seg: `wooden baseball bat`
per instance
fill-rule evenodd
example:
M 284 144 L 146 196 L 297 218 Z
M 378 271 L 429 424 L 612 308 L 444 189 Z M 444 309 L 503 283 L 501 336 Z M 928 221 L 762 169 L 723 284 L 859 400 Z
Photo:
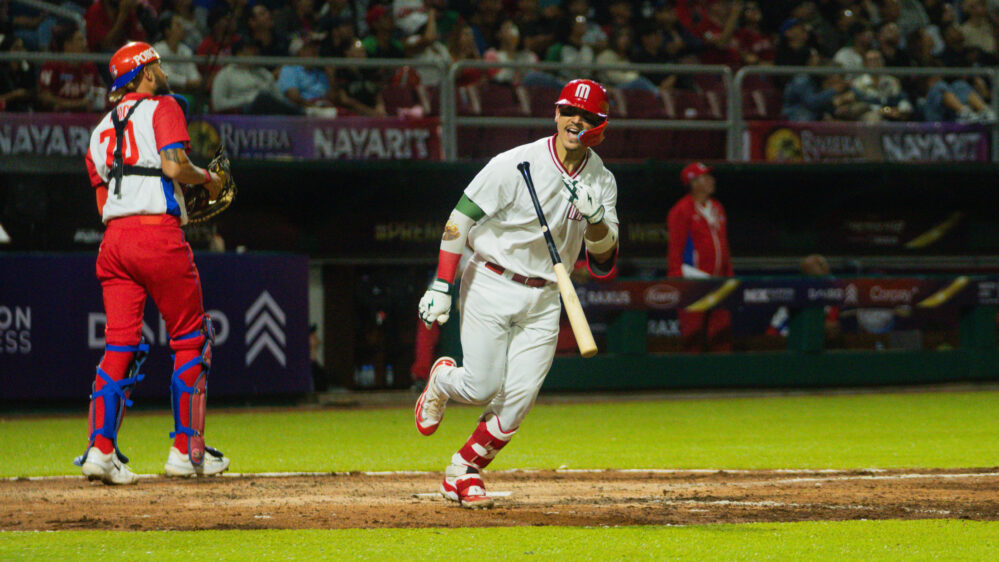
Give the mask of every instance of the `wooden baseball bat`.
M 580 302 L 556 247 L 537 195 L 529 169 L 529 163 L 525 161 L 516 166 L 524 178 L 536 212 L 548 249 L 553 265 L 557 280 L 557 284 L 569 321 L 582 356 L 588 358 L 594 356 L 597 352 L 597 347 Z

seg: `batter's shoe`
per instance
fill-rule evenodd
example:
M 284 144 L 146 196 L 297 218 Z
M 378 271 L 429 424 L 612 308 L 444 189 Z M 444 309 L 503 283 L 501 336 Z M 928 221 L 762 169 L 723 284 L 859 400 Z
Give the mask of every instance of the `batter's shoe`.
M 429 436 L 437 430 L 443 415 L 443 411 L 448 399 L 436 386 L 436 378 L 441 367 L 456 367 L 456 361 L 449 357 L 440 357 L 433 365 L 426 386 L 418 399 L 415 408 L 415 418 L 418 431 L 425 436 Z
M 230 460 L 219 451 L 210 447 L 206 447 L 204 459 L 200 466 L 195 466 L 191 461 L 188 454 L 182 453 L 175 447 L 171 447 L 165 467 L 166 477 L 189 477 L 214 476 L 223 473 L 229 468 Z
M 470 467 L 455 465 L 450 465 L 445 472 L 445 477 L 441 485 L 441 494 L 444 498 L 458 503 L 461 507 L 469 509 L 488 509 L 493 507 L 494 503 L 493 498 L 487 495 L 482 478 L 478 471 Z
M 82 464 L 82 473 L 91 481 L 100 481 L 107 485 L 126 485 L 135 484 L 138 480 L 138 476 L 131 471 L 126 464 L 122 463 L 115 452 L 104 454 L 96 447 L 90 447 Z

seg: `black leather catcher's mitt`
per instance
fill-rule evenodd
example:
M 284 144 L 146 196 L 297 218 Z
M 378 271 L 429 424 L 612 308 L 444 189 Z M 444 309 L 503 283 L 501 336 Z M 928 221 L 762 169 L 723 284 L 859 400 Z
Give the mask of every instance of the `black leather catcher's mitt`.
M 218 175 L 224 180 L 219 196 L 215 199 L 211 199 L 207 188 L 203 185 L 184 185 L 184 194 L 189 223 L 198 223 L 207 221 L 224 211 L 232 202 L 235 198 L 237 191 L 236 185 L 230 169 L 230 161 L 224 146 L 221 142 L 207 168 L 209 171 Z

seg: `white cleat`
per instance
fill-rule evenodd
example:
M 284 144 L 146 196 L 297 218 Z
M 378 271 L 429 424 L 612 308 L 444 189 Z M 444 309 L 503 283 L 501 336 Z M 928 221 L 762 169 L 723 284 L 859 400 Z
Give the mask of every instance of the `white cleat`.
M 88 451 L 82 465 L 82 473 L 91 481 L 100 481 L 107 485 L 128 485 L 137 483 L 138 476 L 131 471 L 126 464 L 120 462 L 115 452 L 104 454 L 96 447 L 91 447 Z
M 495 501 L 487 493 L 481 475 L 476 471 L 465 466 L 451 465 L 445 470 L 445 476 L 440 489 L 441 495 L 446 499 L 458 503 L 462 507 L 468 509 L 489 509 L 493 507 Z
M 415 406 L 415 418 L 417 429 L 422 435 L 429 436 L 436 431 L 441 421 L 448 397 L 436 388 L 436 378 L 441 367 L 456 367 L 456 362 L 451 357 L 440 357 L 433 365 L 426 385 Z
M 222 473 L 228 469 L 231 460 L 220 452 L 209 447 L 205 448 L 204 460 L 200 466 L 195 466 L 191 461 L 188 454 L 181 453 L 176 447 L 171 447 L 165 467 L 166 477 L 187 477 L 214 476 Z

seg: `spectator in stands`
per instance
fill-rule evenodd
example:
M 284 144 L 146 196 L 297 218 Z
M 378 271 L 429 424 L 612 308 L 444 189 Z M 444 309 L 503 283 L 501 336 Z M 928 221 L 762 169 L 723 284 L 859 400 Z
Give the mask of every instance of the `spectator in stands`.
M 162 39 L 153 45 L 161 57 L 169 58 L 175 56 L 186 57 L 193 56 L 193 51 L 182 40 L 185 32 L 181 18 L 172 12 L 167 11 L 160 18 L 159 29 Z M 166 75 L 172 90 L 179 93 L 192 93 L 201 87 L 201 76 L 195 64 L 191 62 L 182 63 L 165 60 L 161 62 L 161 67 Z
M 518 0 L 516 16 L 514 20 L 520 31 L 524 47 L 540 57 L 544 56 L 555 40 L 555 28 L 552 21 L 542 17 L 538 0 Z
M 588 0 L 569 0 L 566 4 L 566 17 L 573 19 L 581 15 L 586 21 L 586 30 L 583 35 L 582 39 L 582 43 L 590 47 L 594 53 L 598 53 L 608 46 L 608 36 L 597 22 L 592 20 L 592 11 Z
M 924 29 L 930 33 L 933 38 L 934 44 L 933 54 L 939 56 L 945 48 L 945 44 L 943 38 L 943 32 L 947 27 L 956 23 L 957 17 L 954 5 L 947 0 L 925 0 L 924 5 L 931 24 Z
M 336 105 L 361 115 L 373 117 L 383 117 L 387 115 L 385 104 L 381 91 L 381 83 L 378 72 L 372 69 L 363 69 L 353 66 L 337 67 L 334 98 Z M 361 40 L 355 40 L 343 55 L 347 58 L 360 59 L 366 58 L 367 52 Z
M 288 38 L 278 33 L 275 29 L 275 24 L 270 10 L 265 4 L 255 4 L 248 10 L 246 23 L 249 39 L 254 43 L 260 55 L 280 57 L 288 56 Z
M 536 63 L 539 59 L 535 53 L 521 47 L 520 34 L 517 24 L 508 19 L 503 22 L 500 27 L 498 41 L 498 48 L 493 48 L 486 52 L 483 58 L 488 61 L 503 62 Z M 495 68 L 488 71 L 491 80 L 502 83 L 519 84 L 522 76 L 526 74 L 529 70 L 513 68 Z
M 71 111 L 76 112 L 97 111 L 105 106 L 105 85 L 93 63 L 83 62 L 47 61 L 41 68 L 38 79 L 39 99 L 43 108 L 55 111 Z M 87 49 L 86 39 L 82 31 L 74 24 L 67 24 L 54 28 L 50 45 L 53 51 L 69 54 L 85 53 Z
M 469 23 L 471 28 L 478 53 L 484 53 L 488 48 L 496 46 L 494 42 L 500 24 L 502 23 L 501 14 L 503 8 L 501 0 L 478 0 L 474 5 L 474 11 L 469 19 Z
M 813 48 L 809 45 L 810 37 L 809 30 L 801 19 L 791 18 L 784 21 L 779 28 L 779 38 L 777 44 L 775 56 L 775 64 L 790 66 L 804 66 L 808 64 Z
M 667 276 L 700 279 L 711 277 L 730 277 L 734 274 L 727 235 L 727 220 L 724 208 L 713 196 L 715 192 L 715 181 L 710 168 L 699 162 L 687 165 L 681 172 L 682 183 L 690 191 L 670 209 L 667 218 L 668 241 Z M 714 309 L 707 312 L 692 312 L 682 311 L 678 314 L 685 351 L 731 351 L 731 314 L 725 309 Z
M 879 11 L 881 23 L 891 22 L 898 25 L 900 36 L 904 38 L 917 29 L 924 28 L 930 24 L 930 20 L 920 0 L 882 0 Z M 901 46 L 905 48 L 904 41 Z
M 196 50 L 207 33 L 208 29 L 206 25 L 198 19 L 194 4 L 194 0 L 173 0 L 173 11 L 178 17 L 184 29 L 184 34 L 182 42 L 189 47 L 192 51 Z
M 277 83 L 281 93 L 296 105 L 304 109 L 309 113 L 333 115 L 332 111 L 328 112 L 318 111 L 314 108 L 328 109 L 335 103 L 334 94 L 327 70 L 318 67 L 289 64 L 281 68 Z M 311 35 L 293 37 L 290 47 L 292 55 L 302 58 L 309 58 L 318 56 L 318 43 L 317 38 Z
M 613 30 L 626 27 L 633 28 L 635 23 L 633 5 L 629 0 L 611 0 L 608 7 L 609 20 L 606 28 L 612 32 Z M 664 1 L 661 5 L 665 5 Z
M 956 121 L 965 123 L 970 122 L 993 121 L 996 117 L 991 109 L 966 80 L 955 80 L 948 82 L 940 76 L 925 78 L 922 83 L 922 90 L 926 93 L 922 105 L 924 121 L 937 122 Z
M 6 20 L 0 15 L 0 32 L 9 32 L 23 40 L 25 48 L 30 51 L 48 50 L 53 29 L 58 25 L 75 21 L 72 19 L 46 11 L 38 7 L 17 1 L 11 2 L 0 2 L 0 11 L 8 11 Z M 89 1 L 82 6 L 69 2 L 63 1 L 60 6 L 62 9 L 71 11 L 82 16 Z
M 851 31 L 851 42 L 838 50 L 832 60 L 836 64 L 841 67 L 848 70 L 860 70 L 864 65 L 864 54 L 874 47 L 874 34 L 872 29 L 868 24 L 861 22 L 856 22 Z
M 965 53 L 965 37 L 960 27 L 956 24 L 951 24 L 943 29 L 943 39 L 946 46 L 939 56 L 944 66 L 953 67 L 959 67 L 964 66 L 966 58 Z
M 437 31 L 437 18 L 435 8 L 430 8 L 423 16 L 423 24 L 404 40 L 404 48 L 411 58 L 422 61 L 441 63 L 448 65 L 452 62 L 450 53 L 445 45 L 439 41 L 440 37 Z M 416 69 L 419 84 L 434 86 L 438 86 L 444 78 L 439 69 L 430 67 L 421 67 Z M 402 80 L 404 84 L 408 80 Z
M 448 50 L 453 61 L 456 62 L 464 60 L 476 60 L 480 58 L 472 29 L 467 25 L 459 25 L 452 33 L 448 41 Z M 456 86 L 461 87 L 473 85 L 478 83 L 485 79 L 485 75 L 480 69 L 464 68 L 456 78 Z
M 758 3 L 753 0 L 745 4 L 742 17 L 742 27 L 735 32 L 735 42 L 743 64 L 748 65 L 773 64 L 775 55 L 775 43 L 772 36 L 764 31 L 762 27 L 762 19 L 763 15 Z
M 611 35 L 610 44 L 596 59 L 597 64 L 626 64 L 630 62 L 629 54 L 634 42 L 632 31 L 627 27 L 614 29 Z M 659 92 L 659 87 L 636 71 L 622 70 L 606 71 L 601 73 L 601 80 L 604 84 L 623 89 L 631 89 L 644 90 L 655 94 Z
M 830 75 L 822 77 L 805 74 L 797 74 L 784 86 L 782 116 L 789 121 L 815 121 L 833 117 L 851 120 L 866 110 L 866 104 L 858 104 L 855 94 L 849 90 L 849 86 L 840 75 Z M 816 49 L 811 50 L 808 66 L 823 66 L 823 60 Z
M 405 51 L 403 45 L 395 36 L 396 28 L 388 8 L 382 5 L 373 5 L 367 12 L 365 20 L 372 34 L 362 40 L 363 45 L 366 49 L 368 58 L 405 58 Z
M 639 40 L 630 61 L 637 63 L 662 63 L 669 60 L 663 45 L 663 36 L 658 25 L 653 22 L 647 22 L 639 28 Z M 660 91 L 668 91 L 677 87 L 678 75 L 651 72 L 644 74 Z
M 147 39 L 147 33 L 144 27 L 140 23 L 140 15 L 146 19 L 150 14 L 150 7 L 140 0 L 95 0 L 85 13 L 87 43 L 90 51 L 99 52 L 112 52 L 128 41 L 142 41 Z
M 702 63 L 707 64 L 714 64 L 737 65 L 741 63 L 741 57 L 734 37 L 744 5 L 741 0 L 718 0 L 709 4 L 704 8 L 694 10 L 694 18 L 687 27 L 688 31 L 702 42 L 704 47 L 699 56 Z M 679 18 L 682 23 L 684 18 Z
M 212 83 L 211 92 L 211 101 L 213 112 L 237 112 L 251 114 L 266 114 L 299 115 L 304 114 L 304 110 L 286 98 L 281 92 L 271 71 L 263 67 L 232 63 L 220 69 Z M 253 40 L 240 37 L 233 46 L 234 53 L 241 57 L 259 56 L 258 46 Z
M 899 67 L 910 66 L 911 62 L 907 52 L 902 48 L 902 44 L 899 26 L 893 22 L 888 22 L 882 24 L 878 32 L 878 40 L 879 46 L 885 61 L 885 66 L 894 67 Z
M 908 36 L 906 42 L 910 59 L 913 65 L 919 67 L 932 67 L 943 66 L 943 62 L 934 54 L 935 46 L 935 41 L 930 30 L 927 28 L 922 29 L 918 29 Z
M 25 60 L 0 61 L 0 111 L 15 112 L 23 112 L 31 110 L 37 89 L 35 67 Z M 4 53 L 25 51 L 23 40 L 12 34 L 4 34 L 0 40 L 0 52 Z
M 663 58 L 656 62 L 687 63 L 697 64 L 699 60 L 696 55 L 702 48 L 701 42 L 687 31 L 680 23 L 674 6 L 666 1 L 656 7 L 653 13 L 654 24 L 649 24 L 644 27 L 640 25 L 637 29 L 636 35 L 641 39 L 649 29 L 658 29 L 661 35 L 662 45 L 661 49 Z M 652 62 L 647 59 L 642 62 Z
M 799 3 L 791 12 L 791 17 L 799 21 L 807 27 L 811 42 L 811 47 L 818 49 L 820 55 L 824 58 L 831 57 L 838 50 L 845 38 L 840 38 L 836 27 L 828 20 L 822 14 L 816 7 L 816 2 L 810 0 Z
M 203 81 L 210 85 L 211 81 L 220 68 L 217 60 L 232 55 L 232 45 L 238 38 L 235 32 L 236 23 L 229 9 L 224 6 L 217 6 L 208 15 L 208 22 L 210 34 L 206 36 L 196 50 L 196 54 L 210 57 L 212 62 L 207 65 L 202 65 L 199 70 L 203 77 Z
M 318 30 L 313 0 L 293 0 L 274 15 L 274 23 L 275 31 L 278 35 L 286 37 L 308 34 Z
M 595 55 L 592 48 L 583 42 L 583 38 L 588 28 L 587 21 L 584 16 L 578 15 L 571 19 L 563 20 L 560 36 L 561 40 L 551 47 L 546 54 L 545 60 L 551 62 L 557 62 L 564 65 L 573 64 L 583 64 L 588 65 L 594 63 Z M 577 68 L 567 68 L 559 72 L 559 76 L 564 82 L 578 76 L 581 70 Z
M 869 110 L 860 115 L 860 120 L 867 122 L 879 122 L 883 120 L 894 121 L 908 120 L 913 111 L 913 106 L 909 101 L 898 78 L 889 75 L 865 74 L 856 77 L 852 82 L 851 88 L 858 100 L 869 105 Z M 884 68 L 884 60 L 881 52 L 875 49 L 871 49 L 865 53 L 865 68 Z

